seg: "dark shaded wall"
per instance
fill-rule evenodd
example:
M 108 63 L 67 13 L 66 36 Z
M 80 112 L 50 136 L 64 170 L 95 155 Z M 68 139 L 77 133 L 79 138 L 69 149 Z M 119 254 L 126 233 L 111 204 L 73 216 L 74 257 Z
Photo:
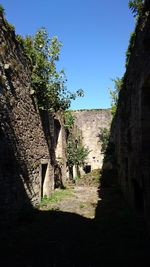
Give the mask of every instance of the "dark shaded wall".
M 145 10 L 145 14 L 140 18 L 136 30 L 136 35 L 135 44 L 131 54 L 128 66 L 124 78 L 124 83 L 119 96 L 119 102 L 117 112 L 112 125 L 112 134 L 115 141 L 115 151 L 116 161 L 115 168 L 117 168 L 119 182 L 123 192 L 130 205 L 144 214 L 150 223 L 150 13 L 150 9 L 147 5 L 147 10 Z
M 30 65 L 25 56 L 22 48 L 16 40 L 15 34 L 4 19 L 2 15 L 0 15 L 0 212 L 4 221 L 15 216 L 19 210 L 23 209 L 29 205 L 38 203 L 41 196 L 41 186 L 45 186 L 43 190 L 49 195 L 54 186 L 54 174 L 52 158 L 50 151 L 51 150 L 50 129 L 46 130 L 45 123 L 41 121 L 41 117 L 38 110 L 35 97 L 32 94 L 32 89 L 30 85 L 31 72 Z M 42 168 L 43 162 L 47 168 L 45 174 Z M 42 181 L 42 173 L 45 175 L 43 179 L 47 179 Z M 49 127 L 51 123 L 47 123 L 47 127 Z

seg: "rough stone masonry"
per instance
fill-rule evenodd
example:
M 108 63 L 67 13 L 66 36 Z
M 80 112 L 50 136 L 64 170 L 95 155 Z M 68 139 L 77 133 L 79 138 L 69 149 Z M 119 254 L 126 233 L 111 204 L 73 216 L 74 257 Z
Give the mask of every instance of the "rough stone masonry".
M 30 65 L 23 52 L 22 48 L 16 40 L 14 31 L 10 29 L 9 25 L 4 18 L 2 14 L 0 14 L 0 213 L 3 219 L 0 220 L 5 222 L 16 216 L 18 212 L 27 208 L 31 205 L 31 203 L 35 205 L 44 194 L 49 195 L 54 186 L 54 171 L 52 165 L 53 161 L 50 150 L 51 150 L 51 142 L 48 143 L 47 136 L 50 135 L 49 127 L 47 133 L 45 130 L 43 118 L 45 119 L 46 115 L 41 117 L 37 107 L 36 100 L 32 94 Z
M 119 183 L 126 198 L 132 207 L 136 208 L 140 212 L 144 214 L 147 221 L 150 226 L 150 1 L 145 1 L 144 11 L 142 16 L 139 19 L 135 31 L 135 41 L 124 78 L 123 86 L 120 92 L 117 113 L 114 119 L 112 127 L 112 134 L 114 138 L 116 163 L 114 168 L 117 168 Z

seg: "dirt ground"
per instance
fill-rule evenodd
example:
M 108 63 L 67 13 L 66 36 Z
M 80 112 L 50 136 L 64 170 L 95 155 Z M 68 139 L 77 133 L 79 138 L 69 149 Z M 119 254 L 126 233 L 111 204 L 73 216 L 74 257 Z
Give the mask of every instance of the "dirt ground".
M 150 245 L 149 238 L 143 218 L 129 209 L 117 187 L 105 188 L 98 189 L 96 186 L 75 186 L 72 190 L 72 194 L 59 202 L 50 204 L 44 206 L 38 210 L 34 210 L 12 230 L 7 228 L 7 233 L 2 232 L 0 250 L 1 254 L 0 263 L 0 267 L 39 267 L 83 267 L 132 266 L 150 266 L 150 257 L 149 259 Z
M 72 192 L 71 196 L 67 196 L 63 199 L 62 200 L 57 202 L 58 203 L 49 204 L 40 209 L 43 210 L 55 210 L 64 212 L 68 212 L 77 214 L 82 216 L 86 218 L 91 218 L 92 220 L 95 216 L 95 211 L 97 204 L 98 200 L 100 200 L 99 196 L 98 195 L 98 190 L 96 186 L 74 186 L 71 190 L 72 190 Z

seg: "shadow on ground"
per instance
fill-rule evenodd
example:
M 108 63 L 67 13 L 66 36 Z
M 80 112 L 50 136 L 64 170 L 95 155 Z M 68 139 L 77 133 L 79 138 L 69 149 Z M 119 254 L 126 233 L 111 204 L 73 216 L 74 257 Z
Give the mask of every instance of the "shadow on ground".
M 149 266 L 149 250 L 150 246 L 148 237 L 144 223 L 142 218 L 134 214 L 126 205 L 117 187 L 100 189 L 100 199 L 96 209 L 96 215 L 94 220 L 84 218 L 76 214 L 53 211 L 34 211 L 26 217 L 26 221 L 22 220 L 14 230 L 7 229 L 7 234 L 2 234 L 0 249 L 1 253 L 0 267 L 8 266 L 36 267 L 40 266 L 45 267 L 82 267 L 113 266 Z

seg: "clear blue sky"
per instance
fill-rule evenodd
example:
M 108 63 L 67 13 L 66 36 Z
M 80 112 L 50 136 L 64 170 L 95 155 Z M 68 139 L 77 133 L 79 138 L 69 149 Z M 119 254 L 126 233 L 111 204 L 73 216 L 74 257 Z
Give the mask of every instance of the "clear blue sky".
M 64 68 L 68 79 L 67 85 L 68 89 L 73 90 L 81 88 L 85 91 L 85 97 L 77 100 L 73 101 L 71 109 L 98 108 L 106 108 L 110 106 L 109 87 L 113 88 L 113 83 L 110 78 L 121 77 L 125 71 L 125 52 L 127 48 L 130 35 L 134 28 L 134 19 L 128 7 L 128 0 L 43 0 L 0 0 L 0 2 L 5 9 L 7 20 L 15 26 L 17 34 L 26 35 L 31 35 L 35 34 L 36 30 L 43 26 L 47 28 L 50 37 L 57 35 L 63 46 L 60 59 L 59 68 Z

